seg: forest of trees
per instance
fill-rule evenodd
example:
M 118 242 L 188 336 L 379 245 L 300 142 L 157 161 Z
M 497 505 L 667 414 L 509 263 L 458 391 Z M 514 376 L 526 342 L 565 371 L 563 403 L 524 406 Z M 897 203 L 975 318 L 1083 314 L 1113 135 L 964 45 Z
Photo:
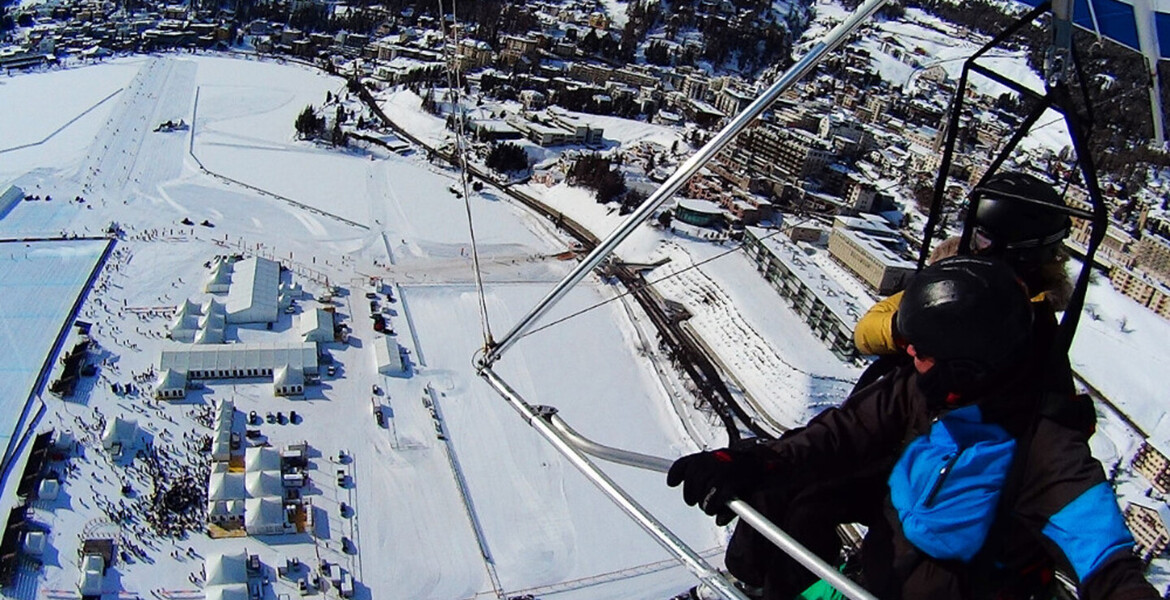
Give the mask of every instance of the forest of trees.
M 527 154 L 523 148 L 517 144 L 505 142 L 493 146 L 489 152 L 485 161 L 487 167 L 499 172 L 505 172 L 523 171 L 529 169 L 529 163 Z
M 570 185 L 580 186 L 594 190 L 596 202 L 604 204 L 619 198 L 626 191 L 625 176 L 620 170 L 616 168 L 611 159 L 596 154 L 582 155 L 570 168 L 567 174 L 566 182 Z

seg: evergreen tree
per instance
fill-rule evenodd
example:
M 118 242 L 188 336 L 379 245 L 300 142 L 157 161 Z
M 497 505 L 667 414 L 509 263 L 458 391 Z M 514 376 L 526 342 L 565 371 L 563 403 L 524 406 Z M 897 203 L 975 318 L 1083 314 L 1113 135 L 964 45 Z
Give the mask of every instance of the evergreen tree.
M 324 117 L 319 117 L 311 104 L 305 107 L 298 116 L 294 124 L 295 129 L 299 139 L 312 139 L 320 136 L 323 132 L 325 125 Z
M 488 155 L 485 162 L 488 167 L 499 172 L 510 172 L 527 170 L 529 166 L 527 154 L 523 148 L 516 144 L 506 142 L 493 146 Z

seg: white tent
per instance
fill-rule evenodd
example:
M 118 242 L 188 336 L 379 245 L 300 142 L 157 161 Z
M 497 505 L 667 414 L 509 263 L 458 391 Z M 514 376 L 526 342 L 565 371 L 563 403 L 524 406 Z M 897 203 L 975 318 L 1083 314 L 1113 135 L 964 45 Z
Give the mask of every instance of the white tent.
M 120 417 L 116 417 L 108 422 L 102 435 L 102 442 L 103 448 L 109 451 L 119 446 L 123 449 L 135 447 L 137 443 L 138 433 L 137 421 L 133 420 L 128 420 Z
M 247 557 L 245 552 L 233 554 L 213 554 L 206 559 L 204 567 L 206 575 L 205 586 L 225 586 L 235 584 L 246 584 L 248 580 L 246 563 Z
M 226 263 L 218 260 L 204 280 L 204 291 L 210 293 L 222 293 L 227 292 L 230 288 L 232 270 L 231 266 Z
M 279 290 L 279 302 L 281 307 L 286 307 L 290 305 L 292 301 L 304 297 L 303 287 L 299 283 L 291 282 L 280 283 Z
M 243 520 L 244 510 L 245 506 L 242 500 L 213 500 L 207 502 L 207 515 L 208 521 L 214 523 L 235 522 L 239 522 Z
M 199 328 L 223 329 L 226 324 L 226 315 L 219 313 L 206 314 L 199 317 L 197 323 Z
M 246 501 L 245 516 L 245 529 L 249 535 L 266 535 L 287 533 L 293 530 L 292 526 L 288 523 L 286 514 L 281 498 L 266 497 L 264 498 L 254 498 Z
M 225 334 L 222 326 L 218 327 L 211 327 L 201 328 L 197 330 L 192 339 L 192 343 L 197 344 L 222 344 L 225 340 Z
M 186 342 L 193 338 L 198 327 L 198 316 L 193 314 L 192 315 L 182 316 L 177 315 L 168 323 L 167 328 L 171 338 L 177 341 L 182 341 Z
M 277 368 L 274 373 L 273 387 L 275 396 L 291 396 L 303 394 L 305 381 L 304 374 L 300 368 L 292 366 L 286 364 Z
M 211 473 L 228 473 L 230 468 L 229 464 L 225 462 L 217 462 L 219 461 L 211 463 Z
M 218 440 L 213 444 L 212 455 L 212 461 L 223 462 L 230 461 L 231 453 L 230 441 L 226 440 Z
M 333 313 L 317 308 L 305 312 L 300 316 L 299 329 L 303 341 L 325 343 L 334 341 L 334 332 Z
M 283 485 L 280 470 L 273 471 L 254 471 L 245 473 L 247 498 L 277 497 L 279 501 L 283 496 Z
M 375 355 L 377 371 L 381 374 L 386 375 L 399 375 L 405 372 L 404 365 L 402 360 L 398 343 L 395 336 L 387 335 L 379 335 L 374 338 L 373 343 Z
M 172 320 L 178 319 L 180 320 L 185 319 L 191 316 L 197 316 L 201 314 L 200 306 L 196 303 L 188 298 L 181 304 L 177 306 L 175 313 L 172 318 Z
M 215 405 L 215 429 L 232 428 L 232 421 L 235 417 L 235 403 L 231 400 L 221 400 L 219 405 Z
M 226 308 L 225 304 L 213 298 L 209 298 L 202 303 L 200 307 L 200 314 L 205 315 L 203 316 L 218 314 L 226 316 Z
M 237 584 L 212 586 L 205 588 L 205 596 L 206 600 L 250 600 L 246 583 L 239 583 Z
M 104 560 L 100 555 L 88 554 L 83 557 L 81 568 L 81 572 L 78 584 L 79 591 L 82 596 L 101 595 L 102 593 L 104 574 Z
M 264 471 L 279 471 L 281 468 L 281 458 L 279 452 L 269 447 L 250 447 L 245 450 L 245 472 Z
M 165 399 L 184 398 L 186 393 L 186 385 L 187 381 L 186 374 L 170 369 L 165 369 L 159 373 L 154 388 L 154 397 L 158 399 Z
M 232 323 L 255 323 L 274 322 L 279 318 L 278 301 L 278 290 L 280 279 L 280 265 L 274 261 L 262 258 L 250 258 L 237 262 L 234 266 L 231 286 L 228 292 L 227 305 L 227 322 Z
M 239 473 L 212 473 L 209 478 L 208 497 L 209 500 L 237 500 L 245 498 L 247 495 L 244 478 L 244 475 Z

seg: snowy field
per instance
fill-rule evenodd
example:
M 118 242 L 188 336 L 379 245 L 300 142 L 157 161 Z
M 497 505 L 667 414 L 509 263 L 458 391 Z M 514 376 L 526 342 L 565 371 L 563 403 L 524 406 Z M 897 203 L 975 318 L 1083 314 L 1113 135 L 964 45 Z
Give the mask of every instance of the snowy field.
M 337 562 L 356 577 L 358 598 L 463 598 L 525 591 L 558 598 L 666 597 L 692 585 L 691 577 L 539 438 L 472 372 L 472 355 L 482 342 L 464 204 L 445 191 L 457 175 L 416 158 L 362 150 L 336 151 L 294 139 L 292 122 L 303 107 L 344 89 L 340 82 L 299 66 L 179 55 L 126 58 L 97 66 L 4 79 L 14 115 L 38 115 L 30 90 L 88 89 L 45 119 L 2 120 L 15 139 L 45 142 L 7 149 L 0 161 L 0 181 L 54 200 L 19 203 L 0 223 L 0 236 L 98 234 L 115 222 L 126 232 L 81 310 L 104 359 L 95 384 L 67 403 L 47 394 L 37 430 L 71 431 L 82 447 L 65 470 L 62 497 L 34 503 L 34 520 L 51 530 L 42 569 L 22 568 L 10 597 L 30 600 L 76 588 L 78 534 L 139 503 L 118 493 L 124 483 L 146 498 L 155 483 L 140 467 L 113 463 L 99 443 L 100 424 L 116 417 L 136 420 L 142 437 L 173 459 L 165 470 L 172 478 L 206 469 L 198 438 L 211 432 L 202 420 L 212 402 L 233 399 L 239 429 L 247 413 L 298 412 L 298 421 L 258 426 L 273 447 L 306 440 L 312 448 L 309 471 L 316 533 L 214 540 L 197 530 L 178 544 L 154 534 L 139 517 L 121 526 L 122 546 L 130 551 L 104 579 L 107 593 L 198 593 L 202 556 L 248 549 L 272 568 L 290 557 Z M 311 296 L 322 296 L 326 282 L 349 290 L 334 301 L 338 316 L 354 330 L 349 344 L 328 344 L 339 370 L 300 399 L 275 398 L 267 380 L 212 381 L 177 404 L 164 404 L 112 391 L 112 383 L 147 387 L 166 333 L 167 311 L 187 298 L 203 302 L 204 262 L 227 252 L 280 259 Z M 603 443 L 673 457 L 719 438 L 706 417 L 688 409 L 693 400 L 654 352 L 653 333 L 634 306 L 612 303 L 522 340 L 497 368 L 533 402 L 557 405 L 572 426 Z M 569 244 L 545 223 L 487 191 L 472 204 L 492 326 L 500 333 L 574 265 L 556 258 Z M 612 466 L 611 475 L 716 563 L 725 532 L 663 485 L 663 475 Z M 412 363 L 411 378 L 377 375 L 364 282 L 373 274 L 394 282 L 397 300 L 386 313 Z M 272 329 L 229 325 L 228 342 L 292 341 L 299 315 L 282 315 Z M 613 289 L 594 281 L 579 287 L 550 319 L 614 296 Z M 37 331 L 47 341 L 65 316 L 30 292 L 11 296 L 13 310 L 56 314 L 56 322 Z M 378 428 L 370 415 L 371 388 L 379 386 L 388 427 Z M 160 122 L 182 119 L 191 126 L 184 131 L 154 132 Z M 297 592 L 289 580 L 278 580 L 267 597 Z M 14 270 L 11 278 L 31 288 L 44 280 Z M 38 277 L 72 277 L 64 268 L 41 268 Z M 69 258 L 92 267 L 93 251 Z M 336 485 L 335 470 L 347 472 L 347 486 Z M 15 502 L 10 478 L 3 505 Z M 342 448 L 353 457 L 342 464 L 335 459 Z M 27 355 L 39 365 L 45 349 Z M 75 299 L 79 288 L 53 298 Z
M 5 364 L 0 374 L 0 445 L 6 449 L 4 456 L 7 462 L 11 439 L 26 410 L 26 403 L 48 383 L 46 357 L 56 355 L 59 334 L 73 316 L 72 310 L 80 295 L 86 292 L 89 279 L 107 247 L 107 240 L 0 241 L 0 298 L 0 344 L 7 348 Z M 44 370 L 46 379 L 40 379 Z
M 112 463 L 98 441 L 100 423 L 118 416 L 136 419 L 144 436 L 173 456 L 171 477 L 207 468 L 198 441 L 211 432 L 202 418 L 212 403 L 229 398 L 237 404 L 237 426 L 248 413 L 298 412 L 297 421 L 257 426 L 272 446 L 308 441 L 315 533 L 214 540 L 197 531 L 179 543 L 153 534 L 140 519 L 122 526 L 123 540 L 141 553 L 115 565 L 106 579 L 107 600 L 120 592 L 199 598 L 201 556 L 247 549 L 272 568 L 291 556 L 312 564 L 319 558 L 340 564 L 358 580 L 357 598 L 463 598 L 525 594 L 557 599 L 666 598 L 694 581 L 545 442 L 473 373 L 472 360 L 484 341 L 464 204 L 447 192 L 457 173 L 425 162 L 424 152 L 405 157 L 376 150 L 336 150 L 294 139 L 292 122 L 305 105 L 345 91 L 342 82 L 301 66 L 203 56 L 165 55 L 122 59 L 97 66 L 1 79 L 6 108 L 0 128 L 23 142 L 0 149 L 0 189 L 10 182 L 53 201 L 22 202 L 0 221 L 0 237 L 100 233 L 114 221 L 126 232 L 81 310 L 106 361 L 84 396 L 67 403 L 48 395 L 38 429 L 70 430 L 83 445 L 65 472 L 62 498 L 34 503 L 35 521 L 51 529 L 43 569 L 22 568 L 10 597 L 31 600 L 75 588 L 78 534 L 133 502 L 118 493 L 124 483 L 145 494 L 155 483 L 139 469 Z M 300 399 L 276 398 L 267 379 L 213 381 L 178 404 L 162 404 L 112 392 L 112 383 L 143 385 L 158 361 L 170 309 L 188 298 L 203 302 L 204 262 L 227 252 L 280 259 L 309 295 L 299 305 L 311 309 L 330 284 L 346 288 L 332 303 L 339 318 L 353 330 L 350 342 L 326 344 L 339 369 Z M 653 328 L 629 298 L 609 302 L 521 340 L 495 367 L 530 403 L 556 406 L 571 426 L 600 443 L 667 457 L 726 442 L 710 417 L 693 409 L 694 398 L 657 350 Z M 659 292 L 696 313 L 691 323 L 748 394 L 790 427 L 843 396 L 858 369 L 840 363 L 756 274 L 751 262 L 727 246 L 678 238 L 644 226 L 617 251 L 624 261 L 671 260 L 651 278 L 703 263 L 655 284 Z M 471 199 L 491 330 L 499 337 L 576 263 L 556 258 L 571 242 L 500 194 L 487 191 Z M 1085 375 L 1135 417 L 1157 398 L 1159 362 L 1170 327 L 1104 285 L 1089 297 L 1100 319 L 1087 318 L 1072 358 Z M 608 473 L 687 541 L 718 564 L 726 533 L 663 485 L 663 475 L 606 465 Z M 396 300 L 383 309 L 412 365 L 409 378 L 378 375 L 366 285 L 371 275 L 393 282 Z M 621 218 L 577 188 L 526 185 L 522 189 L 605 236 Z M 442 139 L 442 121 L 416 111 L 418 96 L 399 91 L 381 99 L 390 116 L 424 140 Z M 295 341 L 301 313 L 282 316 L 273 326 L 228 326 L 228 342 Z M 612 144 L 651 140 L 668 147 L 682 130 L 606 120 L 606 139 Z M 614 298 L 619 291 L 590 277 L 546 318 L 547 322 Z M 1107 461 L 1130 455 L 1137 444 L 1118 419 L 1106 416 L 1093 447 Z M 85 89 L 67 108 L 40 113 L 35 93 Z M 12 304 L 29 313 L 50 308 L 30 291 Z M 277 580 L 265 598 L 298 594 L 289 580 Z M 181 119 L 192 126 L 184 131 L 153 132 L 158 123 Z M 388 425 L 379 428 L 371 418 L 371 396 L 382 406 Z M 10 477 L 0 507 L 15 503 Z M 1137 347 L 1151 362 L 1125 359 Z M 16 272 L 16 282 L 38 281 Z

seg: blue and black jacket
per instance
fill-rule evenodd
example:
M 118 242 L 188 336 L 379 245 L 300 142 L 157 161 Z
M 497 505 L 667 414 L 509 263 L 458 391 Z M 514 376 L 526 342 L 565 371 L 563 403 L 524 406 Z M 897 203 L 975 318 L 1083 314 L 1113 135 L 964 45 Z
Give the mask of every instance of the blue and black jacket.
M 993 572 L 1009 578 L 1041 564 L 1053 564 L 1076 579 L 1082 600 L 1161 598 L 1144 579 L 1142 562 L 1132 554 L 1133 542 L 1100 464 L 1090 455 L 1087 432 L 1052 419 L 1035 417 L 1040 397 L 1022 375 L 977 395 L 962 409 L 929 400 L 919 388 L 915 369 L 903 366 L 859 391 L 840 407 L 822 412 L 804 427 L 760 447 L 779 474 L 777 484 L 794 489 L 868 469 L 888 474 L 884 511 L 871 524 L 861 552 L 864 584 L 882 598 L 1012 598 Z M 968 452 L 977 442 L 991 453 Z

